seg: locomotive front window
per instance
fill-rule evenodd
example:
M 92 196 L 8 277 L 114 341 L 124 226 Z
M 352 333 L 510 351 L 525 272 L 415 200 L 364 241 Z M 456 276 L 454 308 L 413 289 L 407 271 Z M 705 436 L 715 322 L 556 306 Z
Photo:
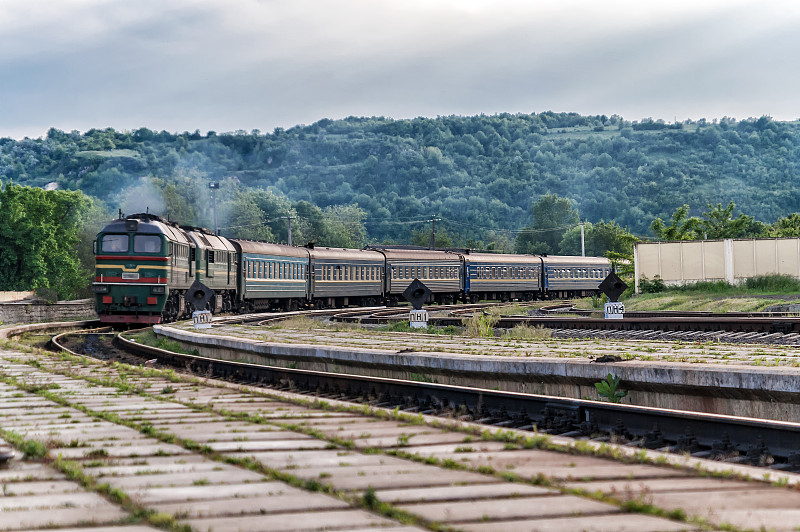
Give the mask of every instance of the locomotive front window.
M 108 234 L 103 236 L 101 244 L 101 250 L 104 252 L 128 252 L 128 235 L 112 234 Z
M 158 253 L 161 249 L 161 238 L 156 235 L 150 235 L 136 234 L 134 237 L 134 252 L 139 253 Z

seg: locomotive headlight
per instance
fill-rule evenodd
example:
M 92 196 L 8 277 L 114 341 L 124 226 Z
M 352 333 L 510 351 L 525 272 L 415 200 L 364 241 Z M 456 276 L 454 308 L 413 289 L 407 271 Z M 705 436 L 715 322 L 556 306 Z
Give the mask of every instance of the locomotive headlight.
M 159 285 L 155 286 L 151 286 L 151 293 L 156 294 L 165 294 L 165 286 L 163 285 Z
M 110 288 L 106 285 L 99 285 L 95 284 L 94 286 L 93 284 L 93 291 L 96 293 L 108 293 Z

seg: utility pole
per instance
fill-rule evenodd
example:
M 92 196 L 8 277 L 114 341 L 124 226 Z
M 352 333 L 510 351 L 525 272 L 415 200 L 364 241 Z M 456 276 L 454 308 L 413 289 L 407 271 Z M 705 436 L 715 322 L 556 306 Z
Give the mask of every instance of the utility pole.
M 581 218 L 580 226 L 581 230 L 581 256 L 585 258 L 585 236 L 584 229 L 585 219 Z
M 429 249 L 433 249 L 434 248 L 435 240 L 435 227 L 436 215 L 433 215 L 432 219 L 431 220 L 432 224 L 431 235 L 429 243 Z
M 287 222 L 287 241 L 288 245 L 292 246 L 292 233 L 291 220 L 296 218 L 289 215 L 285 216 L 276 217 L 279 219 L 285 219 Z
M 214 234 L 219 235 L 218 223 L 217 214 L 216 195 L 216 191 L 220 188 L 219 182 L 214 182 L 209 184 L 209 187 L 212 191 L 213 205 L 214 227 Z

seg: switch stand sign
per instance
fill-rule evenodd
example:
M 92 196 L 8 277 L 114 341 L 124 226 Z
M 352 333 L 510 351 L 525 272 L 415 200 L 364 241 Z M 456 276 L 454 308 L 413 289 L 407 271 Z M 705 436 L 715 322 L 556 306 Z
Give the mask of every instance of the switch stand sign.
M 604 307 L 606 319 L 622 319 L 624 315 L 624 305 L 618 302 L 618 297 L 627 289 L 627 284 L 622 281 L 613 271 L 599 284 L 599 289 L 608 296 L 609 302 L 606 303 Z

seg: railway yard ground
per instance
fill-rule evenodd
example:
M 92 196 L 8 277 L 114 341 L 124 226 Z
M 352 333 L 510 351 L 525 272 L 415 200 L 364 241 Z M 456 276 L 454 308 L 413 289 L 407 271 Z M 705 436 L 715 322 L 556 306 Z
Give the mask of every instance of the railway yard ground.
M 460 531 L 590 531 L 757 530 L 792 531 L 800 528 L 800 474 L 594 441 L 485 425 L 208 378 L 205 374 L 116 362 L 47 351 L 8 340 L 0 348 L 0 459 L 13 455 L 0 469 L 0 531 L 62 530 L 71 532 L 306 531 L 328 530 L 361 532 Z M 567 337 L 539 330 L 494 337 L 465 337 L 446 329 L 443 334 L 400 332 L 305 317 L 263 326 L 218 323 L 200 332 L 187 322 L 155 327 L 153 332 L 126 335 L 162 348 L 272 365 L 473 385 L 480 379 L 485 387 L 598 399 L 594 383 L 609 373 L 619 376 L 629 392 L 623 401 L 638 404 L 677 401 L 690 388 L 700 409 L 763 412 L 779 419 L 794 420 L 800 362 L 797 347 L 685 340 L 678 342 Z M 710 388 L 725 392 L 714 397 Z
M 800 476 L 607 445 L 582 446 L 575 440 L 435 419 L 207 379 L 27 349 L 18 349 L 8 344 L 0 351 L 2 436 L 18 456 L 2 469 L 1 530 L 61 530 L 139 532 L 154 530 L 333 530 L 403 532 L 416 530 L 521 531 L 535 530 L 656 531 L 689 530 L 795 530 L 800 522 L 800 493 L 791 488 Z

